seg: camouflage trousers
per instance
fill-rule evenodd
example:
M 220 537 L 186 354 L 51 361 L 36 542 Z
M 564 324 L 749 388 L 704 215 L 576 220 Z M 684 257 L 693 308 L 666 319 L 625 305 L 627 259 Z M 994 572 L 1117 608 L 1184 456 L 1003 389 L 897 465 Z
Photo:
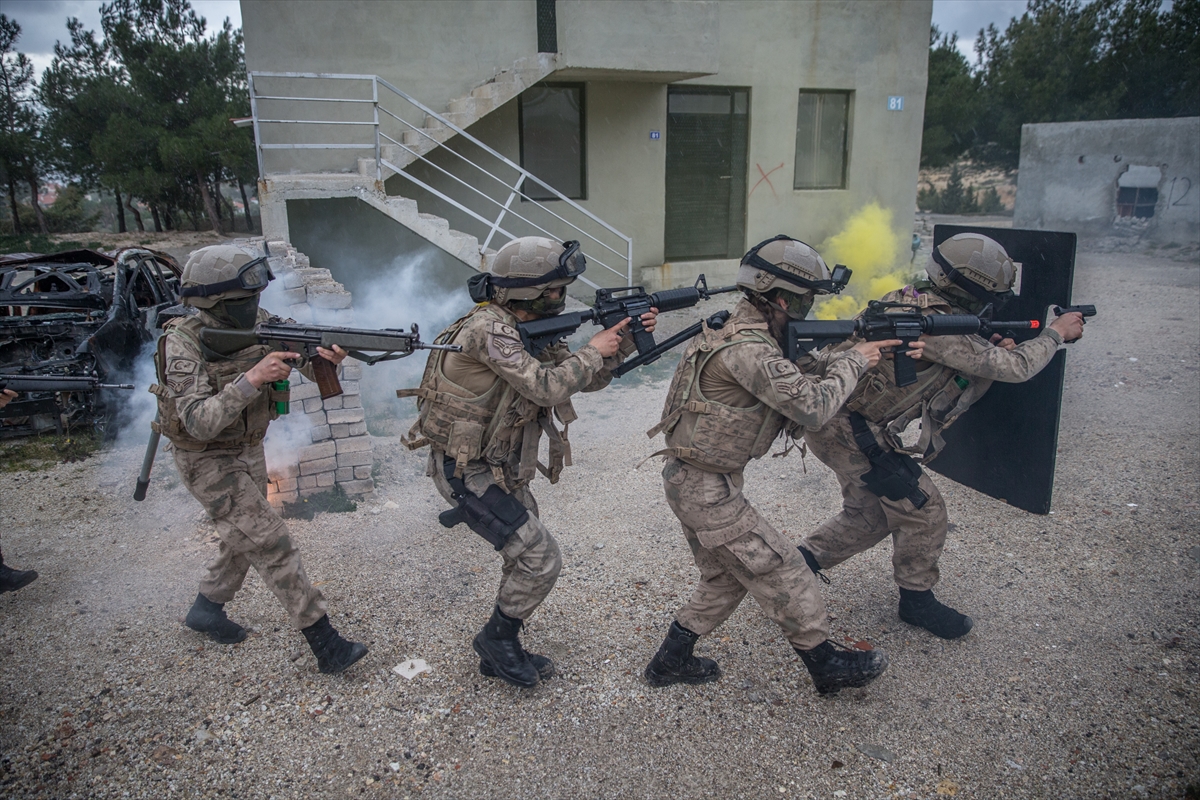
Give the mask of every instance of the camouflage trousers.
M 267 473 L 263 446 L 259 443 L 226 449 L 191 452 L 174 448 L 174 458 L 182 481 L 214 521 L 220 538 L 217 555 L 207 565 L 207 574 L 200 583 L 199 592 L 215 604 L 231 601 L 243 584 L 248 570 L 252 565 L 288 613 L 295 629 L 303 629 L 313 624 L 326 614 L 326 603 L 321 593 L 313 587 L 304 570 L 299 553 L 292 543 L 285 523 L 266 500 Z
M 946 541 L 948 516 L 944 500 L 927 474 L 922 473 L 917 487 L 929 498 L 920 510 L 907 499 L 895 501 L 879 497 L 868 490 L 860 477 L 871 469 L 871 465 L 854 440 L 848 413 L 843 409 L 821 429 L 805 431 L 805 439 L 814 455 L 835 472 L 842 488 L 843 507 L 840 513 L 826 521 L 802 542 L 813 554 L 822 568 L 832 567 L 874 546 L 889 535 L 894 539 L 892 560 L 895 582 L 903 589 L 919 591 L 931 589 L 939 580 L 938 562 Z M 877 434 L 877 439 L 885 449 L 887 445 Z
M 499 553 L 502 558 L 501 579 L 495 603 L 505 615 L 522 620 L 528 619 L 554 587 L 562 568 L 562 558 L 557 542 L 538 517 L 537 501 L 525 485 L 511 493 L 529 512 L 529 519 L 513 533 Z M 495 483 L 489 466 L 481 461 L 469 461 L 464 471 L 464 482 L 469 491 L 481 497 Z M 442 468 L 444 453 L 432 451 L 427 472 L 433 478 L 436 488 L 448 503 L 457 506 Z M 463 525 L 456 528 L 484 543 L 483 539 Z
M 681 524 L 702 578 L 687 603 L 675 617 L 680 625 L 700 635 L 710 633 L 730 616 L 749 592 L 771 620 L 778 624 L 793 647 L 806 650 L 821 644 L 828 636 L 827 612 L 815 578 L 792 542 L 765 521 L 742 494 L 743 473 L 710 473 L 674 458 L 668 458 L 663 473 L 666 498 Z

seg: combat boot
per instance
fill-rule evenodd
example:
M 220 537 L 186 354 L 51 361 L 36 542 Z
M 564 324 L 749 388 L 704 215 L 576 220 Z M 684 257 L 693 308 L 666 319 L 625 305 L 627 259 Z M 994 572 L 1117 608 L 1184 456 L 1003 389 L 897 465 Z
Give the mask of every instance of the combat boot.
M 887 669 L 888 661 L 886 654 L 879 650 L 864 651 L 847 648 L 828 640 L 810 650 L 795 649 L 809 671 L 816 689 L 822 695 L 835 694 L 843 688 L 864 687 Z
M 525 652 L 530 663 L 538 673 L 539 681 L 543 681 L 553 677 L 556 673 L 555 667 L 551 659 L 545 656 L 538 654 Z M 486 660 L 481 659 L 479 667 L 480 674 L 486 677 L 499 677 L 495 671 Z
M 0 558 L 0 594 L 21 589 L 37 579 L 38 573 L 33 570 L 15 570 L 3 564 Z
M 301 630 L 318 662 L 319 672 L 329 674 L 340 673 L 365 656 L 369 651 L 363 644 L 347 640 L 340 636 L 330 623 L 327 614 L 315 623 Z
M 667 636 L 651 661 L 644 670 L 644 677 L 651 686 L 661 687 L 677 683 L 700 684 L 711 682 L 721 678 L 721 671 L 717 663 L 711 659 L 693 656 L 693 649 L 699 635 L 685 628 L 676 621 L 671 624 Z
M 814 554 L 802 545 L 798 545 L 797 548 L 802 555 L 807 565 L 813 573 L 816 576 L 827 585 L 831 583 L 830 579 L 824 574 L 821 567 Z
M 523 621 L 503 614 L 497 604 L 488 622 L 473 640 L 473 648 L 481 659 L 481 673 L 486 674 L 485 669 L 490 669 L 494 676 L 521 688 L 532 688 L 539 683 L 539 671 L 523 648 L 518 637 Z
M 243 641 L 247 635 L 245 629 L 229 619 L 224 611 L 224 605 L 212 602 L 202 594 L 198 594 L 196 599 L 185 619 L 185 625 L 195 631 L 205 633 L 216 642 L 224 644 L 233 644 Z
M 923 628 L 943 639 L 955 639 L 964 636 L 973 628 L 973 620 L 938 601 L 931 590 L 913 591 L 900 588 L 899 617 L 906 623 Z

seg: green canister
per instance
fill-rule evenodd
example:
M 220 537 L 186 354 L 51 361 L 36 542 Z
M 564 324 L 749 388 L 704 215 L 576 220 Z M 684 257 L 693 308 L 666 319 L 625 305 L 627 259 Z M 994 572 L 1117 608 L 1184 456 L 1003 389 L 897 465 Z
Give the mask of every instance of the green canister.
M 273 382 L 271 388 L 276 392 L 287 396 L 290 390 L 290 382 L 286 379 Z M 275 400 L 275 410 L 278 415 L 288 415 L 290 403 L 288 399 Z

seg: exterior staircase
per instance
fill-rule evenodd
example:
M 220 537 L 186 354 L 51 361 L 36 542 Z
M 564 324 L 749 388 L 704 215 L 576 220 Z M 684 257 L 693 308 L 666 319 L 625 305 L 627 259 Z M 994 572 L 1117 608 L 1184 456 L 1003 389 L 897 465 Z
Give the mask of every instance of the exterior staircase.
M 521 235 L 542 235 L 562 241 L 579 240 L 589 263 L 608 273 L 597 275 L 607 286 L 629 285 L 632 280 L 632 240 L 565 196 L 548 187 L 559 202 L 553 210 L 523 193 L 528 172 L 464 130 L 558 69 L 559 55 L 545 53 L 523 58 L 472 89 L 468 95 L 451 100 L 443 112 L 434 111 L 378 76 L 253 72 L 248 75 L 259 164 L 259 198 L 265 236 L 289 240 L 286 201 L 355 196 L 474 269 L 486 269 L 498 246 Z M 488 231 L 483 244 L 477 235 L 453 229 L 446 218 L 421 211 L 415 199 L 387 194 L 384 181 L 397 174 L 418 187 L 418 194 L 451 208 L 466 223 Z M 487 157 L 488 168 L 445 146 L 454 137 L 464 137 Z M 441 147 L 465 164 L 465 180 L 429 159 Z M 370 150 L 370 155 L 356 157 L 350 172 L 327 152 Z M 316 106 L 329 111 L 320 119 L 299 118 Z M 347 86 L 341 97 L 329 97 L 331 84 Z M 408 168 L 428 164 L 424 181 Z M 372 118 L 364 120 L 359 110 L 369 105 Z M 363 99 L 363 83 L 369 85 L 371 99 Z M 273 86 L 283 87 L 277 95 L 262 91 Z M 508 195 L 506 203 L 495 199 L 496 195 Z M 277 153 L 290 160 L 277 164 Z M 598 287 L 589 277 L 582 282 Z M 372 135 L 362 136 L 368 126 Z
M 381 145 L 381 162 L 378 172 L 375 158 L 358 158 L 357 163 L 358 172 L 365 176 L 374 176 L 380 171 L 383 181 L 395 173 L 392 167 L 404 168 L 455 136 L 457 131 L 443 123 L 443 119 L 460 128 L 465 129 L 551 74 L 558 68 L 558 54 L 541 53 L 534 56 L 520 59 L 485 82 L 473 88 L 469 95 L 451 100 L 440 117 L 426 114 L 423 129 L 403 131 L 401 140 L 403 147 L 397 144 L 387 143 Z

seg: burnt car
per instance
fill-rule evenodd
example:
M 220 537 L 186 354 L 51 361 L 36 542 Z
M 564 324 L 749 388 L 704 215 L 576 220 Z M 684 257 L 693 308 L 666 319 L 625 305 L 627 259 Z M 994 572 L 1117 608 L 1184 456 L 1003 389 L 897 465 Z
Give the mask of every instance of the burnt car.
M 180 266 L 166 253 L 140 248 L 125 248 L 110 255 L 92 250 L 76 250 L 48 255 L 18 254 L 0 257 L 0 382 L 6 377 L 43 376 L 98 379 L 103 384 L 133 379 L 137 358 L 156 337 L 160 312 L 178 303 Z M 0 411 L 0 439 L 52 430 L 93 429 L 102 434 L 111 434 L 120 421 L 124 399 L 113 389 L 92 388 L 68 391 L 27 391 Z

